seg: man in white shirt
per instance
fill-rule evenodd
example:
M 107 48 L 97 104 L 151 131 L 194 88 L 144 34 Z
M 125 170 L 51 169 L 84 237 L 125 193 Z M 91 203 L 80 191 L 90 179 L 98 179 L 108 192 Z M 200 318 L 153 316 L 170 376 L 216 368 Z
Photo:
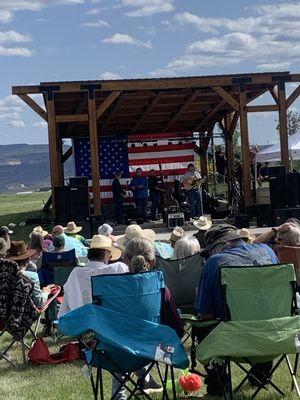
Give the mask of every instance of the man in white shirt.
M 202 195 L 201 182 L 202 178 L 200 173 L 195 170 L 194 164 L 189 164 L 187 172 L 182 176 L 181 181 L 185 189 L 186 189 L 188 202 L 190 207 L 191 214 L 191 218 L 197 219 L 203 214 Z
M 117 260 L 121 257 L 121 250 L 112 244 L 112 240 L 108 237 L 99 235 L 95 235 L 92 239 L 90 247 L 88 251 L 88 264 L 83 267 L 77 267 L 73 269 L 67 281 L 64 286 L 64 293 L 63 302 L 58 313 L 58 317 L 60 317 L 66 313 L 85 304 L 92 303 L 91 276 L 113 274 L 120 274 L 129 272 L 127 265 L 121 262 L 117 262 L 110 264 L 107 262 Z

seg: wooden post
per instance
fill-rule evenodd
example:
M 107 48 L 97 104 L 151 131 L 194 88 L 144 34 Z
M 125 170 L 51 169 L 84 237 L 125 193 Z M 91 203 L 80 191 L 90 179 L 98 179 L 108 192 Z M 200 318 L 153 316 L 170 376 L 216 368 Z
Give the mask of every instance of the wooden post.
M 97 215 L 101 214 L 100 184 L 99 151 L 99 145 L 97 127 L 97 116 L 96 111 L 95 92 L 89 92 L 88 104 L 89 124 L 90 147 L 91 153 L 92 180 L 93 184 L 93 194 L 94 214 Z
M 58 149 L 57 136 L 57 128 L 55 118 L 55 105 L 53 97 L 51 93 L 48 93 L 47 103 L 48 119 L 48 132 L 49 148 L 50 170 L 51 183 L 52 193 L 52 204 L 55 215 L 55 200 L 54 189 L 56 186 L 60 186 L 59 169 Z
M 59 186 L 64 186 L 64 173 L 63 154 L 63 141 L 60 137 L 59 135 L 59 131 L 57 128 L 57 143 L 58 161 L 58 172 Z
M 289 153 L 288 142 L 287 119 L 287 114 L 286 97 L 285 82 L 281 81 L 278 85 L 278 90 L 279 112 L 279 131 L 280 135 L 281 157 L 281 163 L 286 166 L 286 171 L 289 172 Z
M 200 157 L 200 161 L 201 175 L 202 177 L 206 176 L 207 178 L 208 172 L 207 153 L 207 149 L 208 145 L 207 144 L 207 140 L 205 136 L 205 132 L 199 132 L 199 137 Z M 207 180 L 203 183 L 203 187 L 207 190 L 208 188 L 208 182 Z
M 249 156 L 249 142 L 248 123 L 247 112 L 246 108 L 247 102 L 246 95 L 246 91 L 240 89 L 240 122 L 241 136 L 242 158 L 243 183 L 244 193 L 244 205 L 249 206 L 252 204 L 251 185 L 250 157 Z M 242 89 L 244 87 L 241 85 Z
M 232 185 L 234 177 L 234 161 L 233 146 L 233 142 L 232 140 L 233 134 L 231 134 L 230 129 L 232 122 L 231 114 L 227 112 L 225 120 L 225 128 L 226 132 L 225 139 L 226 154 L 227 176 L 228 198 L 229 203 L 231 203 L 232 197 L 231 188 L 232 190 Z

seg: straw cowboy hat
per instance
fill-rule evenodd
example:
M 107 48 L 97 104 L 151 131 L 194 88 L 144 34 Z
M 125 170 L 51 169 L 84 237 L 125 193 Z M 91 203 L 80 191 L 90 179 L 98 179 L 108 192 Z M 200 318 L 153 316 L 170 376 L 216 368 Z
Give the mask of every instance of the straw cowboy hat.
M 49 234 L 48 233 L 48 232 L 44 230 L 41 226 L 38 226 L 34 228 L 32 232 L 40 234 L 43 238 L 44 237 Z
M 11 241 L 11 246 L 9 250 L 9 255 L 8 253 L 7 258 L 13 261 L 24 260 L 28 259 L 29 258 L 35 254 L 36 250 L 32 249 L 28 249 L 24 241 Z
M 194 221 L 193 222 L 194 226 L 199 230 L 209 230 L 212 226 L 212 220 L 205 216 L 200 216 L 198 220 Z
M 100 249 L 109 250 L 111 253 L 111 259 L 112 261 L 117 260 L 120 258 L 122 253 L 120 249 L 114 246 L 111 239 L 109 237 L 101 235 L 94 235 L 91 240 L 90 249 Z
M 156 237 L 155 231 L 151 229 L 143 229 L 138 225 L 128 225 L 125 231 L 125 234 L 117 237 L 115 243 L 123 250 L 124 250 L 126 246 L 126 242 L 128 242 L 136 238 L 144 238 L 149 240 L 153 243 L 155 241 Z
M 182 227 L 175 227 L 172 232 L 170 238 L 170 242 L 172 243 L 176 243 L 179 239 L 183 238 L 186 234 L 186 233 Z
M 67 227 L 64 228 L 65 233 L 68 234 L 74 234 L 79 233 L 82 229 L 82 227 L 81 226 L 77 226 L 75 222 L 71 221 L 72 222 L 68 222 Z
M 243 236 L 244 240 L 250 243 L 252 243 L 255 238 L 256 238 L 255 235 L 251 234 L 251 233 L 248 229 L 244 228 L 243 228 L 239 230 L 238 231 L 239 235 Z
M 5 256 L 7 252 L 8 248 L 7 242 L 6 242 L 4 238 L 0 238 L 0 256 Z

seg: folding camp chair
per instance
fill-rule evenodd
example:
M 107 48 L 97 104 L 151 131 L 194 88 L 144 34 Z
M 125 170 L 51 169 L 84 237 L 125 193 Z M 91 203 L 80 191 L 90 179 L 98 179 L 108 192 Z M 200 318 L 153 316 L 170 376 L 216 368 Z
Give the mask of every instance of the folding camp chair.
M 119 383 L 119 387 L 111 398 L 111 400 L 115 399 L 119 390 L 126 388 L 130 393 L 129 398 L 141 399 L 140 397 L 152 399 L 141 387 L 140 383 L 153 368 L 157 369 L 163 388 L 163 398 L 168 399 L 170 398 L 166 388 L 168 373 L 171 372 L 173 399 L 176 399 L 176 394 L 173 367 L 186 368 L 189 363 L 182 345 L 175 332 L 169 327 L 159 324 L 164 289 L 163 274 L 159 271 L 152 271 L 139 274 L 105 275 L 92 277 L 92 293 L 94 304 L 87 305 L 68 313 L 59 319 L 59 329 L 65 334 L 77 336 L 88 330 L 94 331 L 97 339 L 92 349 L 88 349 L 86 355 L 88 366 L 96 368 L 96 375 L 91 374 L 91 382 L 95 399 L 104 399 L 102 370 L 107 370 Z M 132 373 L 143 368 L 143 372 L 138 381 L 133 380 Z M 161 372 L 160 362 L 166 365 L 165 372 Z
M 183 259 L 173 260 L 163 259 L 159 257 L 156 258 L 156 263 L 157 269 L 163 272 L 164 281 L 177 305 L 183 313 L 189 313 L 194 314 L 195 312 L 194 304 L 196 299 L 197 289 L 203 268 L 203 259 L 199 253 Z
M 226 319 L 218 324 L 197 347 L 196 355 L 198 360 L 203 364 L 208 364 L 217 359 L 224 359 L 223 370 L 223 376 L 228 375 L 228 387 L 229 397 L 233 399 L 233 393 L 239 390 L 250 378 L 255 381 L 257 388 L 253 395 L 252 399 L 263 389 L 267 389 L 267 384 L 273 387 L 279 394 L 284 395 L 281 389 L 275 385 L 271 378 L 273 374 L 284 360 L 286 363 L 298 396 L 300 397 L 300 392 L 296 377 L 296 369 L 293 370 L 288 354 L 296 354 L 299 350 L 296 344 L 300 327 L 300 317 L 295 314 L 296 305 L 295 298 L 295 274 L 293 265 L 279 265 L 248 267 L 221 267 L 221 280 L 226 308 Z M 252 374 L 252 370 L 245 367 L 245 363 L 251 366 L 255 364 L 276 359 L 279 358 L 268 375 L 261 373 L 259 379 Z M 231 362 L 235 362 L 238 367 L 247 374 L 233 392 L 231 380 Z M 224 397 L 229 398 L 226 389 L 226 384 L 223 380 Z M 202 327 L 196 321 L 195 326 Z M 216 368 L 217 373 L 221 370 Z
M 35 315 L 35 321 L 33 321 L 33 325 L 26 328 L 18 330 L 18 331 L 10 329 L 8 321 L 0 321 L 0 338 L 5 334 L 9 334 L 12 338 L 8 345 L 0 352 L 0 360 L 3 359 L 15 368 L 17 366 L 13 363 L 8 354 L 9 351 L 15 343 L 20 343 L 22 352 L 23 366 L 27 365 L 26 349 L 30 349 L 33 343 L 37 338 L 37 334 L 39 329 L 41 318 L 43 314 L 57 297 L 59 294 L 61 288 L 57 285 L 52 291 L 47 301 L 44 306 L 40 308 L 36 307 L 31 300 L 31 305 L 32 309 L 31 311 L 32 315 Z M 30 339 L 26 338 L 30 333 Z
M 296 276 L 296 278 L 298 289 L 300 288 L 300 247 L 293 246 L 277 245 L 276 244 L 275 249 L 274 249 L 280 262 L 283 263 L 289 263 L 294 265 Z
M 73 268 L 77 266 L 77 260 L 74 248 L 73 250 L 68 251 L 64 252 L 43 252 L 41 264 L 41 267 L 38 271 L 40 281 L 42 287 L 54 283 L 54 267 L 73 267 Z

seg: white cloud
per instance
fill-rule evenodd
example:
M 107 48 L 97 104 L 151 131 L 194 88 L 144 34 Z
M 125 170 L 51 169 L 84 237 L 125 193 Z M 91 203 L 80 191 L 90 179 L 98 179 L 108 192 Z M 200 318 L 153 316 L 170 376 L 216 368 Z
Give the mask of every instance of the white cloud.
M 26 127 L 25 123 L 21 120 L 12 120 L 8 122 L 10 123 L 9 124 L 13 127 L 20 128 L 24 128 Z
M 101 8 L 94 8 L 90 9 L 90 10 L 86 12 L 86 15 L 96 15 L 100 13 L 101 12 Z
M 5 121 L 21 120 L 21 114 L 23 110 L 23 104 L 22 100 L 18 97 L 16 96 L 10 95 L 2 99 L 0 99 L 0 121 Z
M 94 22 L 89 22 L 81 23 L 80 26 L 84 27 L 99 28 L 106 27 L 110 27 L 110 24 L 107 22 L 103 20 L 99 20 Z
M 17 11 L 25 10 L 32 11 L 39 11 L 48 6 L 61 5 L 75 5 L 84 4 L 86 0 L 0 0 L 0 22 L 10 22 L 13 18 L 13 13 Z
M 32 127 L 40 129 L 46 129 L 47 127 L 47 123 L 44 121 L 39 121 L 41 122 L 37 122 L 33 123 Z
M 157 13 L 165 13 L 170 12 L 174 10 L 174 0 L 119 0 L 119 6 L 123 7 L 134 8 L 134 10 L 126 12 L 126 15 L 130 17 L 144 17 L 151 16 Z
M 119 74 L 111 72 L 105 72 L 100 75 L 100 79 L 109 80 L 121 79 L 121 76 Z
M 165 25 L 172 27 L 177 26 L 192 26 L 200 32 L 199 39 L 187 45 L 184 54 L 177 59 L 171 61 L 163 68 L 152 72 L 153 76 L 165 72 L 173 74 L 177 71 L 200 70 L 206 67 L 239 64 L 243 62 L 254 65 L 258 70 L 287 70 L 292 64 L 300 61 L 300 3 L 285 3 L 253 7 L 248 9 L 249 17 L 231 19 L 227 18 L 211 18 L 186 12 L 177 14 L 169 21 L 165 21 Z M 211 34 L 208 38 L 202 34 Z
M 156 29 L 152 26 L 138 26 L 139 29 L 143 31 L 148 35 L 153 36 L 157 34 Z
M 1 32 L 0 30 L 0 43 L 10 43 L 14 42 L 16 43 L 29 42 L 32 40 L 30 36 L 28 35 L 24 35 L 12 30 L 11 31 Z
M 153 48 L 151 41 L 144 42 L 132 37 L 132 36 L 125 34 L 116 33 L 112 35 L 112 36 L 102 40 L 104 43 L 117 44 L 124 44 L 133 45 L 144 48 L 151 49 Z
M 280 70 L 289 69 L 291 65 L 291 63 L 287 61 L 288 62 L 278 62 L 261 64 L 257 66 L 257 69 L 260 69 L 266 71 L 276 71 Z
M 26 48 L 15 47 L 11 48 L 5 47 L 0 45 L 0 56 L 13 56 L 26 57 L 30 57 L 34 55 L 34 51 L 30 50 Z

